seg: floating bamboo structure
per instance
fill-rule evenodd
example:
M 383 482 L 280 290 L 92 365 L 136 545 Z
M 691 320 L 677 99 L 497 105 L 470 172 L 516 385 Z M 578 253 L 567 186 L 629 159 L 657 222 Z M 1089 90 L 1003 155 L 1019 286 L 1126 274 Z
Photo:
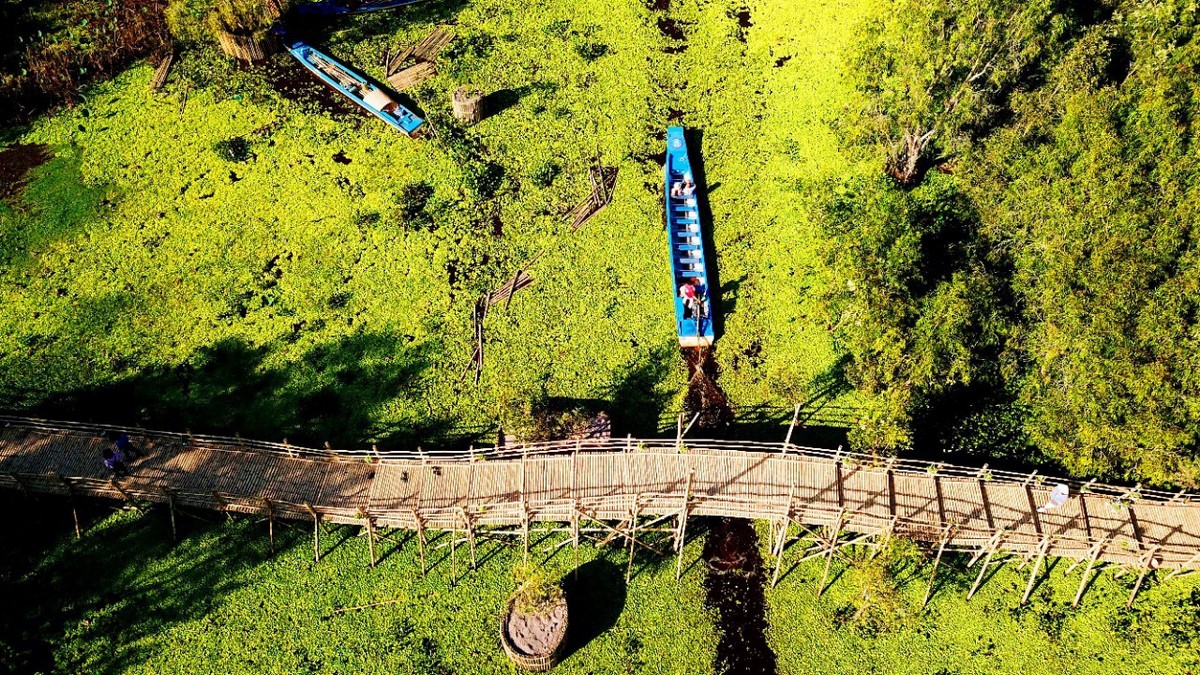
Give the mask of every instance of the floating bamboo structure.
M 1163 568 L 1179 573 L 1200 567 L 1200 496 L 966 467 L 770 443 L 705 440 L 611 438 L 548 442 L 467 452 L 435 451 L 410 452 L 321 450 L 238 438 L 127 430 L 107 426 L 0 416 L 0 486 L 32 493 L 147 500 L 176 507 L 187 506 L 261 515 L 269 519 L 300 519 L 314 522 L 314 557 L 319 557 L 320 524 L 326 522 L 364 526 L 373 545 L 381 527 L 415 530 L 424 561 L 428 529 L 451 531 L 457 543 L 460 532 L 469 544 L 473 562 L 477 532 L 518 536 L 527 552 L 533 523 L 552 523 L 577 548 L 582 536 L 597 534 L 628 545 L 630 560 L 642 549 L 662 553 L 646 540 L 645 532 L 671 532 L 676 554 L 682 556 L 689 517 L 714 516 L 767 520 L 772 524 L 771 551 L 776 556 L 773 582 L 783 566 L 824 557 L 826 578 L 836 550 L 854 544 L 876 544 L 894 535 L 930 543 L 939 552 L 967 550 L 981 567 L 972 596 L 990 567 L 1016 556 L 1032 564 L 1026 599 L 1042 573 L 1047 556 L 1068 558 L 1086 566 L 1076 604 L 1098 563 L 1119 564 L 1141 574 L 1130 603 L 1148 571 Z M 108 431 L 127 431 L 140 451 L 126 478 L 112 479 L 100 460 Z M 1056 483 L 1069 484 L 1072 497 L 1055 509 L 1039 513 Z

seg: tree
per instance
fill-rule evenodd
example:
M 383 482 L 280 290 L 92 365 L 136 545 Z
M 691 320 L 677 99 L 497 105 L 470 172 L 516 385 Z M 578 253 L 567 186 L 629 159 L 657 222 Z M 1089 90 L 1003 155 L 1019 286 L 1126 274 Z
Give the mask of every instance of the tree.
M 1069 25 L 1051 0 L 896 0 L 863 27 L 849 65 L 858 90 L 850 115 L 853 135 L 877 145 L 885 155 L 885 172 L 907 187 L 919 181 L 933 156 L 946 157 L 958 154 L 998 118 L 1008 94 L 1036 68 L 1043 53 L 1054 47 Z
M 988 373 L 1006 329 L 1005 315 L 996 302 L 995 278 L 977 248 L 977 218 L 954 178 L 940 175 L 911 191 L 900 190 L 882 178 L 859 177 L 836 189 L 820 220 L 826 245 L 824 278 L 828 281 L 821 298 L 825 316 L 841 347 L 853 357 L 846 377 L 864 395 L 866 405 L 850 435 L 852 444 L 865 451 L 892 451 L 910 446 L 912 412 L 951 387 L 968 384 L 982 373 Z
M 1094 27 L 1076 43 L 1041 88 L 1014 98 L 1014 122 L 974 152 L 963 168 L 985 224 L 983 232 L 989 247 L 1012 258 L 1014 288 L 1025 310 L 1012 346 L 1021 403 L 1030 413 L 1025 425 L 1032 439 L 1074 472 L 1194 487 L 1200 480 L 1200 240 L 1200 147 L 1194 142 L 1200 127 L 1193 119 L 1200 88 L 1195 75 L 1200 65 L 1196 9 L 1180 4 L 1148 0 L 1125 3 L 1114 22 Z

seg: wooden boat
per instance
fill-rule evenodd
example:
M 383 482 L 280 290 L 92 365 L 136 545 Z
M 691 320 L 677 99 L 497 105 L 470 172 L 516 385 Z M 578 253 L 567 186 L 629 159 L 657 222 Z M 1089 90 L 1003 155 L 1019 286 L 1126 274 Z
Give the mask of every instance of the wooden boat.
M 709 277 L 703 242 L 703 225 L 700 218 L 699 201 L 700 188 L 695 182 L 682 127 L 669 127 L 667 131 L 667 144 L 665 164 L 665 218 L 671 253 L 671 263 L 678 337 L 682 347 L 697 348 L 712 346 L 714 338 Z
M 423 0 L 321 0 L 316 2 L 301 4 L 293 8 L 292 13 L 302 17 L 322 16 L 327 17 L 397 8 L 417 3 Z
M 392 94 L 369 81 L 340 62 L 303 42 L 297 41 L 290 44 L 288 48 L 290 53 L 322 80 L 394 128 L 410 136 L 424 124 L 424 120 L 408 109 L 395 101 Z

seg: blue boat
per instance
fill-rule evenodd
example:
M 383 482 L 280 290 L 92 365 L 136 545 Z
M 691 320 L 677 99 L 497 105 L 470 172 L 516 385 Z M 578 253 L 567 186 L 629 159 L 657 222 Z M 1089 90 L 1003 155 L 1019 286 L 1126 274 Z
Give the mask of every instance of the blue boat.
M 394 100 L 392 94 L 372 83 L 340 62 L 303 42 L 297 41 L 290 44 L 288 48 L 291 54 L 322 80 L 394 128 L 410 136 L 424 124 L 424 120 Z
M 316 16 L 327 17 L 397 8 L 417 3 L 423 0 L 319 0 L 319 1 L 297 5 L 291 11 L 296 15 L 303 17 L 311 17 Z
M 690 162 L 683 127 L 668 127 L 665 166 L 665 217 L 670 247 L 675 309 L 679 342 L 684 348 L 701 348 L 711 346 L 714 340 L 714 331 L 708 269 L 703 245 L 703 225 L 700 219 L 699 192 Z

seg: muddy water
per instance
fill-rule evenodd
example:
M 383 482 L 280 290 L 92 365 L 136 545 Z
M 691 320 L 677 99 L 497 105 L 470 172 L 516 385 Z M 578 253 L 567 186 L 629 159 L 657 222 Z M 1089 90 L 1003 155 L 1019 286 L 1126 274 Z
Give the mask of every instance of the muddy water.
M 750 521 L 742 519 L 714 518 L 710 522 L 703 555 L 709 569 L 705 582 L 706 604 L 718 614 L 719 639 L 714 671 L 720 675 L 767 674 L 776 673 L 776 657 L 766 638 L 766 605 L 764 593 L 765 574 L 756 534 Z
M 41 144 L 25 144 L 17 143 L 0 150 L 0 199 L 7 199 L 17 196 L 28 181 L 28 175 L 31 170 L 47 162 L 52 156 L 49 146 Z
M 710 431 L 725 429 L 733 423 L 735 417 L 727 397 L 716 382 L 719 372 L 710 350 L 682 349 L 683 355 L 688 367 L 690 377 L 688 391 L 684 401 L 684 406 L 689 418 L 698 413 L 699 415 L 694 426 L 699 429 Z
M 751 522 L 743 519 L 714 518 L 709 520 L 703 556 L 709 570 L 705 580 L 706 604 L 717 614 L 719 639 L 714 669 L 718 674 L 771 674 L 776 672 L 776 656 L 766 640 L 767 623 L 764 590 L 765 575 L 757 538 Z M 684 349 L 683 353 L 691 375 L 685 406 L 691 416 L 699 413 L 695 426 L 708 431 L 725 429 L 733 423 L 734 415 L 727 397 L 716 382 L 718 371 L 711 350 Z

